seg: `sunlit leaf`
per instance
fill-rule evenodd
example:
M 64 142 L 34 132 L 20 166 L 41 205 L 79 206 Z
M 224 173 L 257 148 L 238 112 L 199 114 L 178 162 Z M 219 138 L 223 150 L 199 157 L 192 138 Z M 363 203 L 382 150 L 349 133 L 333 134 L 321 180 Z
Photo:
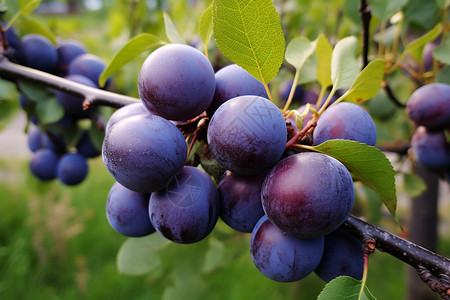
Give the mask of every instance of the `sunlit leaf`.
M 359 65 L 355 56 L 357 45 L 357 39 L 352 36 L 341 39 L 336 45 L 334 49 L 332 54 L 331 65 L 331 77 L 333 84 L 333 88 L 336 90 L 340 89 L 349 88 L 358 75 L 359 73 Z
M 169 40 L 171 43 L 182 44 L 186 44 L 185 40 L 182 38 L 168 14 L 164 12 L 163 16 L 164 20 L 165 28 L 166 35 Z
M 360 103 L 364 101 L 368 100 L 374 97 L 378 92 L 381 88 L 381 83 L 383 79 L 384 75 L 384 60 L 380 59 L 375 59 L 377 60 L 372 61 L 362 70 L 349 89 L 342 97 L 348 102 L 356 103 Z
M 450 65 L 450 35 L 446 34 L 444 39 L 440 45 L 436 47 L 433 51 L 433 57 L 437 60 L 448 65 Z
M 331 64 L 332 52 L 333 50 L 328 41 L 322 33 L 317 39 L 316 47 L 317 63 L 317 70 L 316 72 L 318 81 L 322 87 L 327 87 L 332 85 L 331 74 Z
M 351 277 L 345 276 L 340 276 L 327 283 L 322 291 L 318 297 L 318 300 L 333 300 L 337 299 L 354 300 L 377 300 L 371 293 L 365 285 L 362 295 L 360 295 L 361 286 L 362 282 Z
M 285 41 L 280 21 L 272 0 L 214 0 L 213 5 L 213 28 L 215 40 L 219 48 L 225 56 L 248 71 L 254 77 L 266 84 L 277 74 L 284 59 Z
M 319 145 L 313 147 L 314 150 L 331 156 L 337 159 L 346 166 L 354 178 L 359 180 L 367 186 L 374 190 L 378 195 L 391 214 L 395 217 L 396 213 L 397 199 L 395 181 L 395 172 L 392 165 L 383 152 L 376 148 L 356 141 L 337 139 L 335 140 L 329 140 Z
M 442 25 L 438 23 L 433 29 L 422 36 L 414 40 L 408 44 L 402 54 L 403 55 L 405 55 L 414 51 L 422 47 L 427 43 L 433 40 L 438 37 L 438 36 L 442 31 Z
M 104 86 L 108 78 L 122 68 L 126 64 L 134 59 L 142 53 L 154 47 L 166 44 L 154 35 L 145 33 L 137 36 L 132 39 L 120 49 L 113 59 L 105 69 L 100 76 L 99 80 L 100 86 Z
M 34 33 L 34 34 L 38 34 L 44 36 L 50 40 L 55 46 L 56 44 L 56 38 L 52 31 L 40 22 L 32 18 L 29 17 L 20 19 L 20 26 L 23 31 L 29 34 Z
M 370 7 L 372 13 L 378 18 L 383 21 L 386 21 L 390 18 L 399 10 L 406 4 L 407 0 L 368 0 Z
M 208 45 L 213 34 L 212 12 L 212 3 L 202 14 L 199 23 L 199 31 L 200 37 L 202 41 L 205 46 L 205 53 L 208 48 Z

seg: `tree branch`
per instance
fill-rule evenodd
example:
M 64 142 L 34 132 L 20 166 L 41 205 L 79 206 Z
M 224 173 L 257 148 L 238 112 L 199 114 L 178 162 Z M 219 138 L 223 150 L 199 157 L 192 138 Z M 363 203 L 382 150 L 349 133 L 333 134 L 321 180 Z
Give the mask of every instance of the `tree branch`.
M 13 63 L 4 58 L 0 57 L 0 75 L 3 79 L 15 82 L 20 79 L 27 80 L 60 90 L 74 95 L 83 97 L 86 101 L 85 106 L 89 107 L 93 105 L 101 105 L 115 107 L 120 107 L 140 101 L 139 99 L 87 86 L 44 72 Z
M 344 223 L 341 227 L 357 237 L 362 241 L 366 240 L 368 238 L 374 239 L 376 248 L 393 256 L 419 270 L 425 269 L 432 274 L 439 278 L 450 276 L 450 259 L 442 256 L 406 240 L 351 215 Z M 447 287 L 450 293 L 450 286 Z
M 368 64 L 369 42 L 370 23 L 371 17 L 371 11 L 369 5 L 368 5 L 366 0 L 361 0 L 360 2 L 359 13 L 361 18 L 363 31 L 363 65 L 362 69 L 363 68 Z

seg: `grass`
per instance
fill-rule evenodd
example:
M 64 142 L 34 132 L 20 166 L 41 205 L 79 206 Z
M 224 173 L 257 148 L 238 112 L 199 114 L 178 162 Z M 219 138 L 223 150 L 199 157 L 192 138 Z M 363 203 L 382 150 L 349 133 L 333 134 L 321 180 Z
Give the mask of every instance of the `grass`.
M 105 214 L 106 197 L 114 181 L 104 167 L 101 159 L 90 160 L 90 172 L 88 178 L 78 187 L 66 187 L 56 181 L 45 183 L 40 182 L 29 175 L 27 161 L 14 162 L 0 159 L 1 180 L 0 185 L 0 210 L 2 214 L 0 221 L 0 299 L 175 299 L 182 295 L 190 299 L 200 299 L 206 297 L 214 299 L 315 299 L 325 284 L 314 274 L 296 283 L 277 283 L 266 278 L 254 267 L 247 249 L 248 236 L 235 236 L 222 241 L 225 249 L 235 249 L 237 254 L 220 267 L 206 273 L 199 271 L 210 242 L 206 241 L 198 245 L 176 245 L 161 254 L 164 266 L 156 272 L 142 276 L 130 276 L 119 273 L 116 264 L 116 254 L 126 238 L 116 233 L 108 224 Z M 387 254 L 377 252 L 370 258 L 368 287 L 378 299 L 403 299 L 405 294 L 404 264 Z M 214 238 L 221 240 L 221 232 L 215 229 Z M 442 248 L 448 250 L 450 246 L 447 240 Z

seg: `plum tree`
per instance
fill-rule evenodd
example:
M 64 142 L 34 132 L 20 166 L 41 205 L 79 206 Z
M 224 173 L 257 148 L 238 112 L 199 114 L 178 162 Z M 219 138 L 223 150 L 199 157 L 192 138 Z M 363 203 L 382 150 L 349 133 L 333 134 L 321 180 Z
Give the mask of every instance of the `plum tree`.
M 215 93 L 211 103 L 206 110 L 209 116 L 212 116 L 219 106 L 228 100 L 238 96 L 249 95 L 261 96 L 267 98 L 267 93 L 263 84 L 251 75 L 243 68 L 235 64 L 231 64 L 222 68 L 215 73 Z
M 324 236 L 313 238 L 298 238 L 287 235 L 275 226 L 265 214 L 257 223 L 252 232 L 250 244 L 250 251 L 252 259 L 256 267 L 267 277 L 273 280 L 284 282 L 290 282 L 299 280 L 305 277 L 314 271 L 318 265 L 322 256 L 324 245 Z
M 217 188 L 209 175 L 205 172 L 197 168 L 189 166 L 185 166 L 171 181 L 166 188 L 151 194 L 150 201 L 148 208 L 150 219 L 156 230 L 169 240 L 179 243 L 192 243 L 200 241 L 208 235 L 213 229 L 219 217 L 219 198 Z
M 126 188 L 117 182 L 115 182 L 108 193 L 106 204 L 106 214 L 108 222 L 114 230 L 123 235 L 130 237 L 140 237 L 148 235 L 156 231 L 155 230 L 148 215 L 148 207 L 150 196 L 148 193 L 141 193 L 130 190 Z
M 241 175 L 254 175 L 267 170 L 274 166 L 281 157 L 286 143 L 286 124 L 283 116 L 277 106 L 265 98 L 257 96 L 247 96 L 236 97 L 227 101 L 220 106 L 214 114 L 208 126 L 207 139 L 211 150 L 215 158 L 223 166 L 229 170 Z
M 376 144 L 376 139 L 377 137 L 375 125 L 370 115 L 362 108 L 354 103 L 342 102 L 327 108 L 318 121 L 313 134 L 314 142 L 317 146 L 318 145 L 328 140 L 335 139 L 345 139 L 357 141 L 373 146 Z
M 348 217 L 353 206 L 355 193 L 352 178 L 349 172 L 342 163 L 332 157 L 319 153 L 298 153 L 283 159 L 269 172 L 263 184 L 261 195 L 261 199 L 264 211 L 273 224 L 285 233 L 302 238 L 314 238 L 328 234 L 337 229 Z
M 261 197 L 261 188 L 266 175 L 265 172 L 252 176 L 242 176 L 226 170 L 217 187 L 218 188 L 220 203 L 220 216 L 222 220 L 232 228 L 238 231 L 250 233 L 258 221 L 264 214 L 260 199 Z
M 213 67 L 205 55 L 196 49 L 190 46 L 179 44 L 170 44 L 159 48 L 150 54 L 143 64 L 139 74 L 138 85 L 139 95 L 147 109 L 151 112 L 167 119 L 181 121 L 188 120 L 197 116 L 206 110 L 210 104 L 214 96 L 215 86 L 215 80 Z
M 139 192 L 148 193 L 160 190 L 166 187 L 170 180 L 183 168 L 187 154 L 187 146 L 184 138 L 181 132 L 171 123 L 167 120 L 158 116 L 146 113 L 132 116 L 125 118 L 118 122 L 106 133 L 102 148 L 102 156 L 106 167 L 113 177 L 120 183 L 129 189 Z

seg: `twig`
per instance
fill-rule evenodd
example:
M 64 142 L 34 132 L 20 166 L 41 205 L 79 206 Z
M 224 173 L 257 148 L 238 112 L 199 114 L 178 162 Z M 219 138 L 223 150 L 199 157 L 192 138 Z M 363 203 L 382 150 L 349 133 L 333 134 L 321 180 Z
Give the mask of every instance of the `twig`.
M 397 106 L 401 108 L 406 108 L 406 104 L 401 103 L 395 95 L 391 89 L 389 85 L 386 81 L 383 81 L 382 86 L 383 84 L 384 89 L 386 92 L 390 100 Z
M 141 101 L 139 99 L 87 86 L 44 72 L 13 63 L 4 58 L 0 58 L 0 75 L 3 79 L 15 82 L 21 79 L 33 82 L 78 96 L 80 96 L 87 100 L 86 107 L 90 107 L 94 105 L 101 105 L 113 107 L 120 107 Z
M 362 69 L 363 68 L 368 64 L 369 42 L 370 21 L 371 19 L 371 11 L 369 5 L 368 5 L 366 0 L 361 0 L 360 2 L 359 13 L 361 18 L 363 31 L 363 65 Z

